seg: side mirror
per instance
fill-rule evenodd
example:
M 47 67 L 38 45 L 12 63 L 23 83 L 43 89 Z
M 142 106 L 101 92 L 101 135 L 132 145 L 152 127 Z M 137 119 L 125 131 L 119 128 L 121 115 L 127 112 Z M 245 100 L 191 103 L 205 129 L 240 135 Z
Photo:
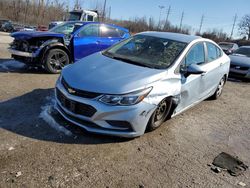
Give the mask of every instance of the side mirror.
M 187 67 L 187 72 L 186 70 L 187 75 L 196 74 L 202 74 L 206 72 L 204 71 L 200 68 L 201 67 L 196 64 L 192 64 Z

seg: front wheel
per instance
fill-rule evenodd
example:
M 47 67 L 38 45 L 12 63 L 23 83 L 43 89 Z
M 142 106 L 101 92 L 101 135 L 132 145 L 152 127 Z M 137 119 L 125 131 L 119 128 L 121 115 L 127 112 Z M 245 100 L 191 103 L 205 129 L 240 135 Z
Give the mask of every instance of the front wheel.
M 152 131 L 156 129 L 161 126 L 161 125 L 167 118 L 170 112 L 170 111 L 172 104 L 172 100 L 170 99 L 163 99 L 158 105 L 156 109 L 152 115 L 148 123 L 147 128 L 148 131 Z
M 47 72 L 55 74 L 58 73 L 60 73 L 63 67 L 69 64 L 70 62 L 68 54 L 63 50 L 59 49 L 51 49 L 46 53 L 44 61 L 44 65 Z

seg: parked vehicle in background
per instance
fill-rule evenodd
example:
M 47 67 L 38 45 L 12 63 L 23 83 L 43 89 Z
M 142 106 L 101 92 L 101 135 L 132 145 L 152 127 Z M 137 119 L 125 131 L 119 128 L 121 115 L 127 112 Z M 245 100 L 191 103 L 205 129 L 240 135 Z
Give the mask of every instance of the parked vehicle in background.
M 49 29 L 51 29 L 56 26 L 65 22 L 61 21 L 53 21 L 55 22 L 51 22 L 49 25 Z
M 22 30 L 23 31 L 36 31 L 36 27 L 32 26 L 24 26 Z
M 48 31 L 48 27 L 44 25 L 38 25 L 37 30 L 38 31 Z
M 217 44 L 219 44 L 219 45 L 222 49 L 227 55 L 231 54 L 236 50 L 239 48 L 237 44 L 235 43 L 225 42 L 221 42 Z
M 194 36 L 173 33 L 151 32 L 144 32 L 135 35 L 128 39 L 117 44 L 105 51 L 93 54 L 80 60 L 80 61 L 64 68 L 56 84 L 56 108 L 63 117 L 69 121 L 91 132 L 127 137 L 135 137 L 144 134 L 145 130 L 153 130 L 159 127 L 167 118 L 172 117 L 191 107 L 209 97 L 216 99 L 221 95 L 223 87 L 228 76 L 230 61 L 229 57 L 223 53 L 221 49 L 217 44 L 210 40 Z
M 17 24 L 13 24 L 14 28 L 14 32 L 16 32 L 23 31 L 24 27 L 23 25 Z
M 10 20 L 4 19 L 0 19 L 0 30 L 2 26 L 2 25 L 7 22 L 12 22 Z
M 230 72 L 229 76 L 245 80 L 250 80 L 250 46 L 242 46 L 237 50 L 233 53 L 234 54 L 229 55 L 230 59 L 231 59 Z
M 74 10 L 69 12 L 69 19 L 68 17 L 67 21 L 89 21 L 94 22 L 98 21 L 98 13 L 97 11 L 89 10 L 76 9 Z M 63 23 L 63 21 L 54 21 L 49 24 L 49 29 L 51 29 L 56 26 Z
M 105 49 L 120 41 L 129 37 L 130 35 L 127 29 L 114 25 L 101 23 L 97 22 L 64 22 L 66 23 L 57 26 L 53 28 L 47 32 L 16 32 L 11 35 L 14 39 L 13 43 L 10 46 L 9 50 L 13 58 L 17 60 L 21 61 L 31 66 L 41 66 L 45 68 L 48 72 L 53 73 L 59 73 L 64 66 L 68 64 L 76 61 L 82 58 L 91 54 Z
M 13 32 L 14 30 L 14 26 L 13 26 L 11 21 L 6 21 L 2 23 L 1 26 L 0 30 L 6 32 Z
M 75 10 L 71 11 L 69 17 L 68 21 L 90 21 L 95 22 L 93 21 L 98 21 L 98 15 L 97 11 L 85 10 L 79 9 L 81 10 Z

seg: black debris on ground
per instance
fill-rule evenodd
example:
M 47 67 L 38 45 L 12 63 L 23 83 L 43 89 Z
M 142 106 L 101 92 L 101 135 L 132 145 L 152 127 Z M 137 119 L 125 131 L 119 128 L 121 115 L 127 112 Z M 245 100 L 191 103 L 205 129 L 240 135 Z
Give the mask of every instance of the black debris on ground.
M 211 167 L 212 170 L 217 173 L 221 172 L 221 169 L 225 169 L 226 170 L 233 176 L 237 176 L 241 174 L 248 169 L 248 166 L 246 165 L 236 157 L 231 156 L 231 155 L 224 152 L 223 152 L 216 156 L 212 164 L 215 165 Z

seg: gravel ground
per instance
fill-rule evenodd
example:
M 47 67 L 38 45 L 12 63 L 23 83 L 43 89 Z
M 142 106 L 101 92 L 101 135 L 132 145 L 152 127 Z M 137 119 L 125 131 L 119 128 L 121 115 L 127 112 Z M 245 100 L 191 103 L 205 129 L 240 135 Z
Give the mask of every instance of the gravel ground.
M 22 64 L 11 59 L 6 49 L 11 39 L 7 34 L 0 33 L 0 129 L 0 187 L 111 187 L 226 187 L 240 187 L 239 182 L 245 183 L 246 187 L 250 187 L 250 170 L 237 177 L 230 176 L 227 172 L 217 174 L 210 170 L 209 164 L 222 151 L 238 157 L 250 166 L 250 112 L 250 84 L 228 80 L 223 95 L 219 100 L 215 101 L 206 100 L 193 108 L 170 120 L 154 132 L 148 133 L 136 139 L 124 139 L 90 134 L 75 126 L 64 121 L 53 109 L 53 88 L 58 75 L 47 74 L 40 70 L 29 69 Z

